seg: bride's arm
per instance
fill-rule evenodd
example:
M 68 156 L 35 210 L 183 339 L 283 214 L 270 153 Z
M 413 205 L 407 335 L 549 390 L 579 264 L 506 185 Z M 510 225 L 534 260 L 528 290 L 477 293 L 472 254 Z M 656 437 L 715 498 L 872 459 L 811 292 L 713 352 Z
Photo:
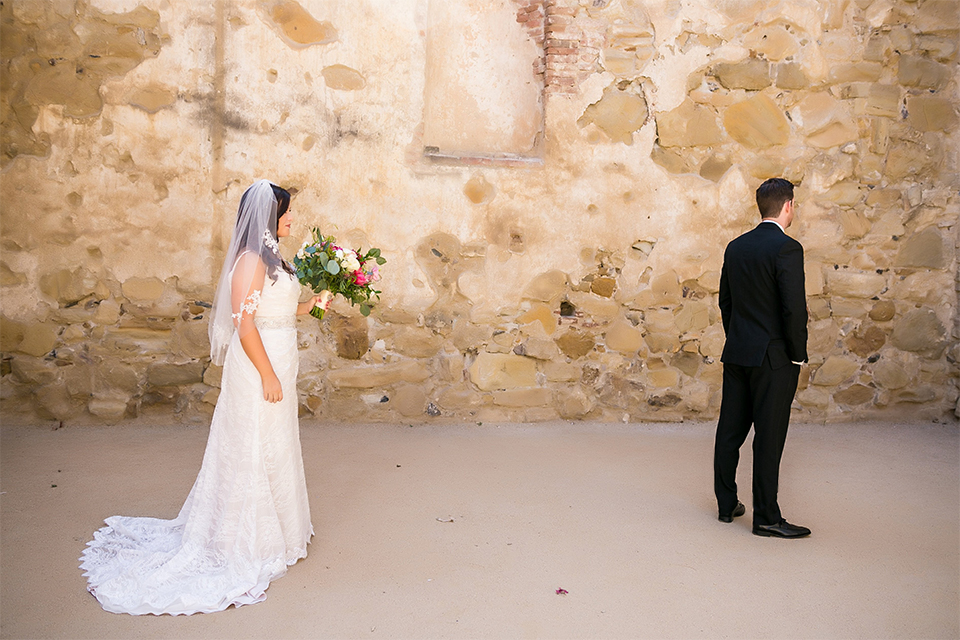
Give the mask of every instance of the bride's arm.
M 264 282 L 265 268 L 257 256 L 249 253 L 241 256 L 235 269 L 232 284 L 233 315 L 242 348 L 259 373 L 261 378 L 265 400 L 269 402 L 280 402 L 283 397 L 282 389 L 265 349 L 254 320 Z

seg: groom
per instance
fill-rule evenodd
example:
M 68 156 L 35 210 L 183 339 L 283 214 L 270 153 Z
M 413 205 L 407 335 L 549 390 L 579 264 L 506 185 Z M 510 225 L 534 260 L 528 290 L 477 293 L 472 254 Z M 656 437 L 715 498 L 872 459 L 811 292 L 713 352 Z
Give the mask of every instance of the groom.
M 794 221 L 794 186 L 787 180 L 775 178 L 764 182 L 755 193 L 762 220 L 757 227 L 730 242 L 725 251 L 720 283 L 719 303 L 726 340 L 721 359 L 723 366 L 722 400 L 715 444 L 714 481 L 720 521 L 729 523 L 746 511 L 737 496 L 736 473 L 740 449 L 752 425 L 755 431 L 753 445 L 753 534 L 761 536 L 787 538 L 810 536 L 810 529 L 788 523 L 782 516 L 777 500 L 779 468 L 788 426 L 792 401 L 797 388 L 800 366 L 807 358 L 807 316 L 804 287 L 803 252 L 801 244 L 783 232 Z

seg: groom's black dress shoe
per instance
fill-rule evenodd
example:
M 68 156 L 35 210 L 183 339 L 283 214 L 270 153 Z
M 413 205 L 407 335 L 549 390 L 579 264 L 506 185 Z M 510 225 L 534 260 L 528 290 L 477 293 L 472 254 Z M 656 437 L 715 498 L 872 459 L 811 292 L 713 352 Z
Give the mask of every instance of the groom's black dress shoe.
M 772 525 L 753 525 L 753 534 L 766 537 L 791 538 L 799 538 L 811 535 L 811 530 L 805 527 L 791 524 L 782 518 L 780 522 Z
M 718 519 L 722 522 L 728 523 L 732 523 L 734 518 L 741 516 L 745 514 L 745 507 L 739 500 L 733 511 L 729 514 L 719 514 Z

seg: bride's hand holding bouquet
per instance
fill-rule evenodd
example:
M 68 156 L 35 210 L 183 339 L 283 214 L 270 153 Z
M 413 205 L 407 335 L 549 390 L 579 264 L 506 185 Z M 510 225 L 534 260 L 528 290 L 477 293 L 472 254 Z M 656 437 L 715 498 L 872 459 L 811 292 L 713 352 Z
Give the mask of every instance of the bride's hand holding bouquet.
M 322 319 L 325 309 L 330 304 L 323 296 L 329 292 L 331 298 L 334 294 L 340 294 L 354 305 L 359 305 L 361 314 L 367 317 L 370 313 L 373 298 L 379 299 L 380 291 L 373 288 L 372 284 L 380 280 L 379 267 L 386 262 L 378 248 L 370 248 L 366 253 L 340 247 L 333 236 L 323 236 L 318 228 L 314 228 L 311 235 L 298 252 L 293 261 L 297 277 L 302 284 L 308 286 L 316 293 L 321 294 L 318 303 L 309 311 L 313 316 Z

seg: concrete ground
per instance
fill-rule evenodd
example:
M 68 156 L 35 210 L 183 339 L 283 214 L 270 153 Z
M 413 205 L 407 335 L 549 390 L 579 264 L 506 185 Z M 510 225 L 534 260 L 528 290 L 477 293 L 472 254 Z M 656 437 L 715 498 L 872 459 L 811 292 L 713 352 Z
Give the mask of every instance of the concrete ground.
M 103 519 L 114 514 L 174 517 L 200 466 L 207 428 L 129 424 L 113 427 L 3 427 L 0 442 L 0 578 L 0 634 L 4 638 L 707 638 L 957 638 L 960 634 L 960 443 L 957 424 L 792 425 L 781 474 L 781 505 L 787 519 L 814 529 L 809 539 L 788 541 L 752 536 L 749 513 L 732 524 L 718 523 L 712 493 L 712 424 L 607 424 L 561 422 L 535 425 L 369 426 L 302 425 L 303 451 L 316 533 L 308 556 L 272 585 L 263 604 L 190 617 L 116 615 L 104 612 L 86 590 L 76 559 Z M 741 498 L 750 505 L 750 453 L 746 447 L 740 475 Z

